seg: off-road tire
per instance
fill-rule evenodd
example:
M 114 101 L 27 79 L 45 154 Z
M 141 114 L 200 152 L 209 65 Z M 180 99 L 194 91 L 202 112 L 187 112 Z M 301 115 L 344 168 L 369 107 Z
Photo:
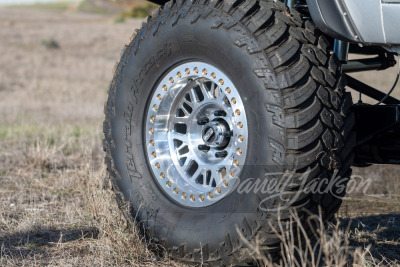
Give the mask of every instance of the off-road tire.
M 280 242 L 271 227 L 278 224 L 277 211 L 267 211 L 286 202 L 275 198 L 263 203 L 266 211 L 258 205 L 266 196 L 262 191 L 244 196 L 234 192 L 213 206 L 198 211 L 184 208 L 170 201 L 157 185 L 146 160 L 143 138 L 143 120 L 147 102 L 156 83 L 169 67 L 188 58 L 195 58 L 209 62 L 222 68 L 236 84 L 246 103 L 250 136 L 247 162 L 240 179 L 251 177 L 264 177 L 270 173 L 294 172 L 289 185 L 282 190 L 294 196 L 299 190 L 301 174 L 309 170 L 308 182 L 335 176 L 350 177 L 355 137 L 353 130 L 354 118 L 350 110 L 352 103 L 351 95 L 344 90 L 345 80 L 338 70 L 340 64 L 330 52 L 328 40 L 317 31 L 312 22 L 303 20 L 298 12 L 289 9 L 281 2 L 248 0 L 187 1 L 171 1 L 160 7 L 143 23 L 123 52 L 110 87 L 108 100 L 105 105 L 104 139 L 105 160 L 119 205 L 124 211 L 128 205 L 131 209 L 126 216 L 131 219 L 135 218 L 145 236 L 153 242 L 164 246 L 169 255 L 178 260 L 214 265 L 249 264 L 255 263 L 236 231 L 238 228 L 247 240 L 254 241 L 257 235 L 262 244 L 278 250 Z M 281 220 L 287 219 L 287 211 L 294 210 L 305 221 L 309 213 L 317 213 L 321 206 L 323 221 L 329 221 L 339 209 L 344 191 L 337 192 L 334 186 L 329 192 L 301 194 L 291 206 L 282 210 Z M 218 213 L 231 214 L 220 219 Z

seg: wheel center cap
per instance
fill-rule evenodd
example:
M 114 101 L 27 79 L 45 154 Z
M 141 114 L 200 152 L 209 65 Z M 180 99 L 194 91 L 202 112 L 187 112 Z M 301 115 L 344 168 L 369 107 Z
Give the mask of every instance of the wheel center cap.
M 208 123 L 203 127 L 202 132 L 202 138 L 205 143 L 210 146 L 220 146 L 223 144 L 225 137 L 225 133 L 227 130 L 225 126 L 221 123 L 214 121 L 209 123 Z
M 216 138 L 216 135 L 214 129 L 211 127 L 204 129 L 203 140 L 208 143 L 212 143 Z

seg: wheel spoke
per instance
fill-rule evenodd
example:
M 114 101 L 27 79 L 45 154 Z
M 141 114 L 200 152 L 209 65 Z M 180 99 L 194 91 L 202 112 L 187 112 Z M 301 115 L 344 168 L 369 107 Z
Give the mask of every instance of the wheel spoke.
M 192 102 L 191 102 L 186 99 L 184 99 L 182 105 L 183 107 L 183 103 L 184 103 L 190 107 L 193 108 L 193 106 L 194 106 Z
M 188 136 L 186 134 L 182 134 L 174 131 L 171 132 L 171 137 L 173 140 L 177 140 L 181 141 L 185 144 L 188 144 Z
M 225 95 L 218 87 L 218 96 L 217 100 L 220 102 L 226 102 L 224 101 Z
M 222 178 L 221 173 L 219 167 L 214 167 L 212 173 L 212 175 L 210 185 L 211 187 L 212 181 L 213 179 L 217 185 L 218 184 L 221 182 L 222 182 Z
M 190 96 L 190 97 L 193 103 L 195 104 L 199 102 L 200 102 L 200 101 L 193 87 L 192 90 L 191 88 L 189 92 Z
M 181 108 L 182 111 L 184 112 L 185 116 L 189 116 L 190 114 L 190 113 L 187 109 L 187 108 L 182 105 Z
M 177 152 L 181 151 L 185 146 L 188 146 L 188 144 L 184 142 L 181 142 L 183 143 L 176 148 Z M 181 157 L 183 156 L 181 155 L 180 155 Z
M 204 174 L 205 170 L 205 169 L 200 166 L 199 167 L 192 176 L 193 179 L 197 179 L 197 177 L 198 177 L 203 174 Z M 204 178 L 203 179 L 204 181 Z
M 180 108 L 184 111 L 185 115 L 185 116 L 189 116 L 191 114 L 191 110 L 189 110 L 189 108 L 192 109 L 192 104 L 188 101 L 185 98 L 185 101 L 184 99 L 180 105 Z
M 185 162 L 182 167 L 183 170 L 187 173 L 192 163 L 194 163 L 194 160 L 187 156 L 190 154 L 188 153 L 186 154 L 185 154 L 187 158 Z
M 181 117 L 174 116 L 172 120 L 172 123 L 175 124 L 183 124 L 187 125 L 189 120 L 189 116 Z
M 206 87 L 204 83 L 200 83 L 199 86 L 203 95 L 206 100 L 207 97 L 207 99 L 211 98 L 209 92 Z

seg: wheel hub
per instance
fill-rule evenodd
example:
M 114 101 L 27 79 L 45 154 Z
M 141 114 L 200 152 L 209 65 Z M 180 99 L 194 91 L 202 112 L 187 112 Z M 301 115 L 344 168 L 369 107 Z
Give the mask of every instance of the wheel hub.
M 214 147 L 222 147 L 229 142 L 228 137 L 229 127 L 226 123 L 215 121 L 205 124 L 202 131 L 202 138 L 205 144 Z
M 233 181 L 241 172 L 246 157 L 248 133 L 246 116 L 242 100 L 236 88 L 229 78 L 219 69 L 209 64 L 202 62 L 190 62 L 179 65 L 167 73 L 156 88 L 148 107 L 146 119 L 146 150 L 151 168 L 158 183 L 168 196 L 182 205 L 190 207 L 205 207 L 213 204 L 227 196 L 233 188 Z

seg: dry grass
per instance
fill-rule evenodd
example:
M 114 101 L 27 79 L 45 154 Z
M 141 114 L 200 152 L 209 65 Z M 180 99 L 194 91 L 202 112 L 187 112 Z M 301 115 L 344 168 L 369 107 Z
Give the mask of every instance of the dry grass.
M 135 229 L 128 225 L 119 212 L 112 193 L 107 185 L 101 145 L 102 111 L 108 85 L 112 77 L 112 70 L 124 42 L 128 40 L 134 29 L 140 25 L 140 21 L 131 20 L 124 24 L 114 24 L 112 18 L 93 15 L 42 11 L 34 9 L 0 9 L 0 50 L 3 54 L 0 58 L 0 209 L 0 265 L 82 265 L 86 266 L 101 265 L 160 265 L 170 263 L 164 259 L 154 262 L 153 255 L 141 241 Z M 55 40 L 59 45 L 59 49 L 51 49 L 43 44 L 43 40 Z
M 370 248 L 364 249 L 360 247 L 354 248 L 350 246 L 349 232 L 348 229 L 343 229 L 339 222 L 336 224 L 330 224 L 327 229 L 320 216 L 312 216 L 303 224 L 297 214 L 292 213 L 290 219 L 285 224 L 279 223 L 278 227 L 272 227 L 274 233 L 278 235 L 281 241 L 281 245 L 282 257 L 277 261 L 265 256 L 259 252 L 269 247 L 263 247 L 259 245 L 257 241 L 251 244 L 242 237 L 242 239 L 246 244 L 256 259 L 264 266 L 294 266 L 298 267 L 305 266 L 364 266 L 369 264 L 367 257 Z M 311 241 L 305 229 L 308 225 L 314 229 L 313 234 L 314 241 Z M 241 235 L 240 231 L 237 232 Z M 284 229 L 290 229 L 289 231 Z
M 31 132 L 32 136 L 22 135 L 16 136 L 21 142 L 10 141 L 10 147 L 2 146 L 8 152 L 2 157 L 1 180 L 2 184 L 0 214 L 1 265 L 78 265 L 82 266 L 103 265 L 135 265 L 155 264 L 153 255 L 146 247 L 134 228 L 128 225 L 116 205 L 112 191 L 108 188 L 106 172 L 102 160 L 99 141 L 101 136 L 95 129 L 88 129 L 88 134 L 77 136 L 76 131 L 67 127 L 63 135 L 56 129 L 41 128 L 38 132 Z M 163 259 L 155 262 L 160 265 L 168 262 Z M 58 136 L 59 140 L 54 140 L 52 136 Z
M 112 70 L 121 49 L 136 27 L 140 27 L 140 20 L 128 20 L 122 24 L 115 24 L 112 17 L 77 13 L 70 11 L 57 12 L 43 11 L 37 9 L 1 8 L 0 15 L 0 125 L 0 265 L 84 265 L 179 265 L 164 258 L 157 259 L 140 238 L 136 228 L 128 225 L 119 212 L 109 187 L 103 161 L 101 125 L 103 118 L 102 111 L 108 85 L 112 77 Z M 366 169 L 357 169 L 356 173 L 372 178 L 375 182 L 368 192 L 372 194 L 383 194 L 376 199 L 355 193 L 350 200 L 346 200 L 339 217 L 340 226 L 321 230 L 318 234 L 321 243 L 310 244 L 311 248 L 321 247 L 321 265 L 351 264 L 353 260 L 359 265 L 397 265 L 400 260 L 400 230 L 398 226 L 400 221 L 398 168 L 378 166 Z M 288 253 L 282 265 L 293 263 L 295 248 L 290 238 L 282 237 Z M 60 48 L 51 48 L 43 44 L 48 40 L 57 42 Z M 310 258 L 319 256 L 309 252 L 302 257 L 306 263 Z M 328 254 L 339 255 L 334 262 L 329 262 Z M 260 264 L 271 265 L 267 258 Z

